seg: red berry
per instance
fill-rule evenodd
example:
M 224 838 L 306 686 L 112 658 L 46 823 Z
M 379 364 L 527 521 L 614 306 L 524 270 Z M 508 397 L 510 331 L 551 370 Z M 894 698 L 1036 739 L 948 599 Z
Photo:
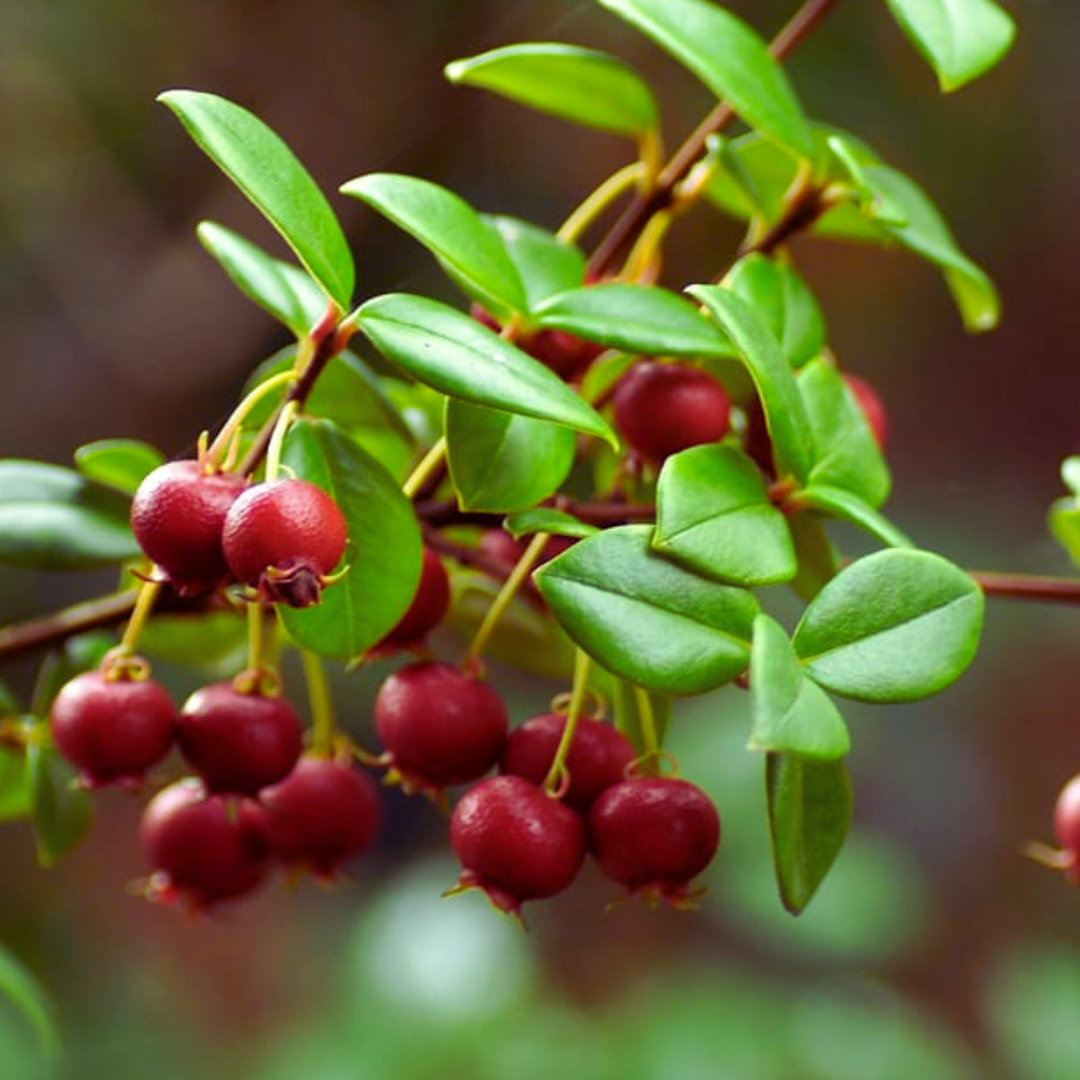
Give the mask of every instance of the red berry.
M 543 329 L 522 342 L 520 347 L 565 380 L 570 381 L 580 377 L 595 359 L 604 352 L 604 346 L 585 341 L 570 333 L 561 330 Z
M 605 875 L 624 885 L 631 894 L 641 892 L 652 902 L 662 897 L 677 906 L 687 905 L 693 898 L 690 880 L 707 867 L 719 847 L 720 821 L 712 801 L 696 786 L 679 778 L 642 776 L 621 782 L 607 789 L 597 800 L 588 816 L 589 847 Z
M 383 638 L 378 647 L 410 648 L 420 642 L 443 620 L 450 602 L 450 585 L 448 576 L 440 558 L 433 549 L 425 547 L 421 574 L 417 589 L 410 606 L 395 627 Z
M 148 804 L 143 814 L 140 827 L 141 847 L 152 870 L 148 898 L 161 902 L 185 901 L 194 909 L 203 909 L 218 901 L 250 892 L 262 879 L 267 865 L 264 847 L 259 837 L 221 796 L 208 795 L 202 784 L 194 778 L 187 778 L 164 788 Z
M 875 389 L 864 379 L 859 376 L 845 372 L 842 376 L 844 382 L 852 393 L 870 428 L 879 449 L 885 448 L 888 425 L 887 413 L 883 402 Z
M 587 717 L 578 720 L 565 764 L 571 780 L 562 801 L 584 816 L 601 793 L 609 787 L 623 780 L 626 769 L 638 754 L 627 737 L 610 725 Z M 500 764 L 500 772 L 523 777 L 539 785 L 544 781 L 552 764 L 568 718 L 559 713 L 547 713 L 530 718 L 510 733 Z
M 146 771 L 163 758 L 172 746 L 177 724 L 177 710 L 167 692 L 151 679 L 127 677 L 119 671 L 110 676 L 98 670 L 79 674 L 62 688 L 52 703 L 50 721 L 54 743 L 61 755 L 79 770 L 80 781 L 85 787 L 93 788 L 117 781 L 133 783 L 141 781 Z
M 152 471 L 140 484 L 133 498 L 130 515 L 132 529 L 141 548 L 164 574 L 173 588 L 186 596 L 211 589 L 228 577 L 229 571 L 222 548 L 222 531 L 229 508 L 247 486 L 247 479 L 236 473 L 206 473 L 194 459 L 167 463 Z
M 434 795 L 448 785 L 464 783 L 479 778 L 496 764 L 505 744 L 509 718 L 497 692 L 451 665 L 438 662 L 418 662 L 401 668 L 384 682 L 374 701 L 375 726 L 386 751 L 386 760 L 400 776 L 405 791 L 423 791 Z
M 1062 849 L 1062 861 L 1067 874 L 1074 882 L 1080 881 L 1080 775 L 1074 777 L 1064 786 L 1056 802 L 1054 812 L 1054 829 L 1055 835 Z
M 524 901 L 551 897 L 569 886 L 579 871 L 585 855 L 585 831 L 579 815 L 529 781 L 517 776 L 498 776 L 481 781 L 466 792 L 455 807 L 450 820 L 450 842 L 463 867 L 458 888 L 480 887 L 499 910 L 516 914 Z
M 284 780 L 261 791 L 255 800 L 246 801 L 241 811 L 248 822 L 261 836 L 271 854 L 283 862 L 307 866 L 321 877 L 334 877 L 342 862 L 368 848 L 374 839 L 379 825 L 380 809 L 377 788 L 371 777 L 347 762 L 307 756 L 302 758 Z
M 342 558 L 347 540 L 347 526 L 341 510 L 330 496 L 314 484 L 298 479 L 281 479 L 254 485 L 246 490 L 233 504 L 226 518 L 222 538 L 223 550 L 230 570 L 240 582 L 258 588 L 266 601 L 302 607 L 317 603 L 326 578 Z
M 637 364 L 619 381 L 612 399 L 616 427 L 631 448 L 643 458 L 657 462 L 670 455 L 693 446 L 721 440 L 728 433 L 730 418 L 730 401 L 723 386 L 706 372 L 679 364 L 646 361 Z
M 302 750 L 302 727 L 300 719 L 290 704 L 279 697 L 238 691 L 229 681 L 205 686 L 191 695 L 183 707 L 178 724 L 178 742 L 185 758 L 213 793 L 253 794 L 262 788 L 284 778 L 294 766 Z

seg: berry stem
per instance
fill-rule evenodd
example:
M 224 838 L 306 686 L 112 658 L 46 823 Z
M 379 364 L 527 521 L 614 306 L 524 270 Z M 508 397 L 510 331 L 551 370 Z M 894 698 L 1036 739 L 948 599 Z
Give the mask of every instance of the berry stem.
M 281 471 L 281 461 L 285 436 L 295 420 L 299 410 L 299 403 L 294 400 L 286 403 L 277 418 L 267 450 L 266 461 L 266 481 L 272 481 L 277 479 Z
M 641 733 L 643 754 L 642 771 L 645 775 L 660 775 L 659 764 L 662 751 L 659 741 L 652 703 L 646 690 L 639 686 L 633 685 L 633 694 L 638 713 Z
M 426 480 L 437 470 L 441 467 L 446 456 L 447 446 L 446 437 L 442 436 L 430 448 L 402 485 L 402 490 L 406 497 L 411 499 L 424 485 Z
M 336 731 L 333 704 L 325 669 L 319 656 L 310 650 L 302 648 L 299 650 L 307 687 L 312 719 L 312 737 L 311 748 L 314 755 L 325 758 L 332 758 L 335 753 Z
M 648 170 L 644 161 L 636 161 L 620 169 L 605 180 L 588 196 L 579 205 L 567 218 L 556 233 L 558 239 L 566 243 L 576 243 L 580 236 L 593 222 L 616 198 L 633 185 L 638 183 L 646 177 Z
M 542 786 L 550 794 L 554 795 L 563 785 L 563 778 L 566 771 L 566 762 L 588 691 L 588 683 L 592 665 L 592 657 L 579 647 L 576 651 L 573 687 L 566 722 L 553 760 Z
M 135 652 L 140 637 L 162 588 L 161 581 L 149 579 L 144 581 L 138 591 L 133 610 L 124 632 L 117 652 L 117 656 L 130 656 Z
M 261 400 L 273 391 L 295 380 L 296 374 L 291 370 L 276 375 L 261 383 L 248 393 L 236 407 L 220 430 L 205 454 L 205 463 L 216 469 L 241 428 L 244 420 Z
M 259 600 L 255 600 L 249 603 L 247 610 L 248 628 L 248 656 L 247 668 L 251 671 L 257 673 L 262 672 L 266 666 L 265 633 L 265 616 L 263 603 Z

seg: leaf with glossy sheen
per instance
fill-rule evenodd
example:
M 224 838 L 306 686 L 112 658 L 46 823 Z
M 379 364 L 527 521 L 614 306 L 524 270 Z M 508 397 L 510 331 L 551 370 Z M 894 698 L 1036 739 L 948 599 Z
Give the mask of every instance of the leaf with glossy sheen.
M 59 1053 L 61 1039 L 58 1024 L 56 1007 L 49 995 L 29 969 L 4 946 L 0 946 L 0 997 L 20 1013 L 34 1031 L 39 1047 L 44 1054 L 50 1056 Z M 34 1073 L 43 1076 L 53 1070 L 44 1070 L 39 1073 L 35 1068 Z
M 975 581 L 952 563 L 927 551 L 892 549 L 871 554 L 849 565 L 826 585 L 807 608 L 793 638 L 795 649 L 809 674 L 823 686 L 843 696 L 874 702 L 913 701 L 932 695 L 956 681 L 974 657 L 980 635 L 984 605 L 983 593 Z
M 483 219 L 498 233 L 509 257 L 516 268 L 525 292 L 527 311 L 531 311 L 550 296 L 580 286 L 586 273 L 586 258 L 578 247 L 560 240 L 555 234 L 531 223 L 513 217 L 497 215 L 483 215 Z
M 334 498 L 345 516 L 350 531 L 344 561 L 349 571 L 337 582 L 324 589 L 321 604 L 305 609 L 279 608 L 282 620 L 294 642 L 326 657 L 348 661 L 363 653 L 394 627 L 411 602 L 420 577 L 422 544 L 415 512 L 392 476 L 340 429 L 326 421 L 301 421 L 293 426 L 286 437 L 283 461 L 296 475 L 320 486 Z
M 935 71 L 943 91 L 956 90 L 988 71 L 1007 53 L 1015 37 L 1016 29 L 1012 17 L 992 0 L 885 0 L 904 33 Z
M 606 421 L 571 388 L 544 366 L 463 313 L 438 302 L 405 294 L 388 294 L 371 299 L 358 309 L 358 322 L 361 329 L 386 359 L 423 383 L 451 397 L 560 424 L 602 438 L 617 447 L 618 439 Z
M 142 480 L 153 470 L 165 462 L 164 455 L 155 447 L 142 441 L 130 439 L 105 439 L 86 444 L 76 449 L 74 459 L 77 469 L 90 480 L 113 487 L 129 495 L 134 494 Z
M 800 482 L 806 482 L 813 462 L 812 434 L 808 416 L 791 370 L 781 353 L 777 341 L 756 310 L 724 286 L 694 285 L 686 291 L 703 303 L 731 339 L 752 377 L 762 403 L 780 476 L 791 474 Z
M 761 614 L 755 619 L 750 675 L 752 726 L 749 747 L 754 750 L 792 753 L 819 760 L 834 760 L 844 757 L 850 751 L 850 736 L 842 716 L 827 694 L 805 672 L 783 627 L 768 615 Z
M 450 475 L 462 510 L 508 512 L 527 509 L 554 493 L 566 478 L 573 464 L 576 438 L 570 429 L 552 423 L 450 399 L 447 404 L 445 428 Z
M 204 248 L 213 256 L 240 291 L 301 338 L 326 314 L 327 304 L 325 294 L 312 278 L 297 267 L 271 256 L 256 245 L 226 227 L 210 221 L 203 221 L 197 226 L 196 233 Z
M 594 526 L 581 521 L 568 513 L 547 507 L 535 507 L 508 516 L 504 522 L 504 528 L 516 539 L 539 532 L 578 538 L 582 538 L 596 534 L 599 530 Z
M 556 43 L 523 43 L 494 49 L 476 56 L 451 62 L 445 69 L 446 77 L 453 83 L 484 88 L 531 107 L 586 126 L 633 137 L 654 128 L 658 121 L 657 105 L 647 84 L 631 67 L 621 60 L 600 51 Z
M 50 748 L 30 744 L 26 754 L 26 765 L 31 798 L 31 816 L 35 837 L 38 863 L 46 868 L 52 866 L 86 835 L 93 818 L 91 799 L 87 792 L 73 786 L 75 771 Z
M 691 448 L 667 458 L 659 475 L 656 497 L 657 520 L 652 549 L 708 576 L 743 585 L 771 584 L 788 580 L 796 574 L 797 564 L 791 537 L 784 515 L 770 502 L 761 473 L 745 455 L 733 447 L 713 444 Z
M 879 512 L 853 493 L 847 490 L 812 483 L 809 487 L 800 492 L 795 500 L 799 507 L 815 510 L 826 515 L 850 522 L 889 546 L 909 548 L 914 546 L 908 537 Z
M 815 150 L 808 122 L 780 64 L 771 56 L 765 42 L 749 26 L 724 9 L 702 0 L 600 0 L 601 4 L 642 31 L 700 79 L 718 98 L 726 100 L 741 118 L 803 158 L 813 158 Z
M 766 791 L 775 870 L 781 901 L 790 914 L 798 915 L 806 908 L 841 850 L 851 822 L 853 803 L 850 780 L 842 761 L 814 761 L 792 754 L 769 754 L 766 760 Z
M 349 308 L 355 281 L 355 269 L 349 248 L 340 224 L 321 190 L 284 141 L 262 121 L 239 105 L 213 94 L 175 89 L 159 95 L 158 99 L 173 111 L 195 142 L 276 228 L 310 274 L 343 311 Z
M 518 312 L 525 310 L 525 292 L 517 271 L 498 234 L 469 203 L 453 192 L 433 182 L 411 176 L 388 173 L 373 173 L 354 179 L 341 186 L 342 193 L 361 200 L 408 233 L 435 255 L 470 290 L 494 306 Z
M 608 670 L 652 691 L 675 694 L 695 694 L 724 685 L 745 670 L 749 660 L 752 623 L 759 606 L 748 591 L 707 580 L 654 553 L 650 547 L 652 526 L 616 526 L 579 542 L 533 575 L 555 616 L 573 640 Z

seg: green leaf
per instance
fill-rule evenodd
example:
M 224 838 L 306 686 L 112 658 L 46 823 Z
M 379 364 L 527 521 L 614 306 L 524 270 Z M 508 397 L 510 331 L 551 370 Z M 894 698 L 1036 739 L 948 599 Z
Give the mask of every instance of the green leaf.
M 320 286 L 309 276 L 297 267 L 271 256 L 256 245 L 226 227 L 210 221 L 203 221 L 196 227 L 196 234 L 205 249 L 219 264 L 240 291 L 301 338 L 326 315 L 326 298 Z
M 621 60 L 599 51 L 556 43 L 527 43 L 498 48 L 476 56 L 452 62 L 443 70 L 452 83 L 484 88 L 531 107 L 589 127 L 634 137 L 656 127 L 658 120 L 658 108 L 649 87 L 635 71 Z
M 27 748 L 26 766 L 31 797 L 31 812 L 39 864 L 44 867 L 51 867 L 84 837 L 92 822 L 92 804 L 87 792 L 74 786 L 75 773 L 52 749 L 32 744 Z
M 618 439 L 606 421 L 551 371 L 463 313 L 435 301 L 405 294 L 387 294 L 368 301 L 358 311 L 359 327 L 387 359 L 427 385 L 451 397 L 560 424 L 602 438 L 617 447 Z
M 450 474 L 462 510 L 506 512 L 528 509 L 554 493 L 566 478 L 573 464 L 576 439 L 571 429 L 531 418 L 450 399 L 447 403 L 445 427 Z
M 342 579 L 324 589 L 322 603 L 310 608 L 280 610 L 282 621 L 295 642 L 326 657 L 343 660 L 355 658 L 382 639 L 394 627 L 411 602 L 419 580 L 423 544 L 412 504 L 406 499 L 393 477 L 339 428 L 327 421 L 301 421 L 293 426 L 286 437 L 283 461 L 296 475 L 320 486 L 336 500 L 348 523 L 349 539 L 344 559 L 349 569 Z
M 539 532 L 578 538 L 594 535 L 599 531 L 596 527 L 583 522 L 567 513 L 546 507 L 536 507 L 507 516 L 503 527 L 516 539 Z
M 816 513 L 795 511 L 787 518 L 796 552 L 799 570 L 790 585 L 797 595 L 808 601 L 818 594 L 827 582 L 833 578 L 839 569 L 838 557 L 829 539 L 820 516 Z
M 990 69 L 1007 53 L 1015 37 L 1016 29 L 1012 17 L 992 0 L 886 0 L 887 5 L 904 33 L 937 74 L 941 89 L 946 92 L 958 89 Z
M 725 287 L 697 285 L 689 287 L 688 292 L 702 302 L 730 337 L 753 379 L 763 407 L 779 475 L 792 474 L 801 484 L 808 478 L 812 464 L 812 433 L 808 416 L 791 370 L 781 353 L 775 338 L 755 310 Z
M 622 283 L 609 283 L 578 288 L 556 295 L 536 308 L 532 314 L 539 325 L 563 330 L 604 345 L 639 354 L 702 357 L 730 357 L 734 355 L 732 344 L 714 323 L 710 322 L 696 307 L 681 296 L 661 287 Z
M 664 0 L 663 4 L 650 0 L 599 0 L 602 5 L 639 29 L 699 78 L 718 98 L 723 99 L 751 126 L 767 134 L 802 158 L 814 158 L 815 148 L 807 120 L 780 64 L 771 56 L 764 41 L 749 26 L 725 10 L 703 0 Z
M 174 112 L 195 142 L 275 227 L 309 273 L 343 312 L 349 308 L 355 281 L 354 264 L 342 228 L 321 190 L 284 141 L 262 121 L 239 105 L 212 94 L 175 89 L 159 95 L 158 99 Z
M 483 215 L 483 220 L 497 232 L 523 284 L 528 312 L 553 295 L 580 286 L 585 276 L 586 260 L 580 249 L 574 245 L 563 241 L 549 231 L 526 221 L 512 217 L 497 215 Z
M 832 760 L 844 757 L 850 751 L 850 736 L 841 714 L 826 693 L 805 673 L 782 626 L 768 615 L 760 614 L 755 621 L 750 672 L 752 722 L 749 749 L 796 754 L 807 759 Z
M 1060 474 L 1063 482 L 1074 496 L 1080 497 L 1080 456 L 1070 456 L 1062 461 L 1060 468 Z
M 852 523 L 889 546 L 901 548 L 909 548 L 914 546 L 908 537 L 898 529 L 880 513 L 852 492 L 843 489 L 813 484 L 797 495 L 795 500 L 800 509 L 804 507 Z
M 841 850 L 852 816 L 852 795 L 850 781 L 842 761 L 811 761 L 797 755 L 769 753 L 766 760 L 766 787 L 774 863 L 781 900 L 785 908 L 795 916 L 806 908 Z
M 72 470 L 37 462 L 10 459 L 0 461 L 0 563 L 23 567 L 53 570 L 88 569 L 117 563 L 141 554 L 129 526 L 129 500 L 116 489 L 99 484 Z
M 0 752 L 0 822 L 21 819 L 29 816 L 31 809 L 30 791 L 24 753 L 3 748 Z
M 375 173 L 356 178 L 341 186 L 342 193 L 361 200 L 408 233 L 435 255 L 468 290 L 493 307 L 518 313 L 526 308 L 524 289 L 516 269 L 496 231 L 461 197 L 433 182 L 401 174 Z
M 812 678 L 836 693 L 859 700 L 885 702 L 919 700 L 945 688 L 959 677 L 974 657 L 982 624 L 984 597 L 976 581 L 953 564 L 929 552 L 906 549 L 892 549 L 871 554 L 849 565 L 823 588 L 807 608 L 793 638 L 796 651 Z
M 659 475 L 656 498 L 657 520 L 652 549 L 708 576 L 743 585 L 769 584 L 789 580 L 797 571 L 794 548 L 784 515 L 770 501 L 760 472 L 745 455 L 733 447 L 722 445 L 697 446 L 667 458 Z
M 18 1011 L 34 1031 L 40 1050 L 50 1058 L 60 1051 L 60 1038 L 55 1005 L 50 996 L 31 972 L 7 947 L 0 945 L 0 996 Z
M 1076 497 L 1063 497 L 1054 501 L 1049 511 L 1048 524 L 1050 531 L 1076 565 L 1080 566 L 1080 506 Z
M 147 443 L 131 439 L 105 439 L 83 445 L 74 451 L 74 459 L 77 469 L 90 480 L 111 486 L 129 495 L 134 494 L 142 480 L 153 470 L 165 462 L 165 458 L 157 448 Z
M 651 526 L 619 526 L 582 540 L 533 575 L 552 611 L 572 639 L 610 671 L 648 689 L 671 694 L 694 694 L 723 685 L 743 672 L 749 661 L 752 623 L 759 606 L 749 591 L 719 584 L 700 577 L 655 554 L 650 548 Z
M 150 658 L 187 666 L 227 678 L 246 665 L 247 623 L 237 611 L 221 611 L 204 614 L 156 614 L 148 621 L 139 638 L 139 652 Z

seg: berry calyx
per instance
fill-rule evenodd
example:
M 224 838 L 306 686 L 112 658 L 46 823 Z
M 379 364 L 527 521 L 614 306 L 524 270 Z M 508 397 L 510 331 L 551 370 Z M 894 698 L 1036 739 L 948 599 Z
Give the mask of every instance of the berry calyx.
M 475 887 L 482 889 L 497 909 L 517 915 L 524 901 L 547 898 L 567 889 L 579 872 L 585 855 L 585 831 L 581 818 L 569 808 L 523 777 L 505 775 L 485 779 L 466 791 L 455 807 L 450 820 L 450 844 L 463 866 L 456 892 Z
M 670 455 L 693 446 L 719 441 L 727 434 L 730 424 L 730 401 L 724 386 L 707 372 L 681 364 L 644 361 L 636 364 L 619 381 L 612 398 L 615 426 L 633 451 L 642 458 L 659 463 Z
M 650 905 L 663 899 L 677 907 L 689 907 L 697 894 L 691 887 L 691 880 L 709 865 L 720 844 L 720 819 L 712 802 L 699 787 L 679 778 L 642 776 L 623 781 L 607 789 L 595 802 L 588 816 L 589 847 L 602 871 L 632 894 L 642 894 Z
M 256 588 L 265 601 L 303 608 L 317 603 L 328 577 L 343 556 L 348 536 L 345 518 L 337 504 L 325 491 L 308 481 L 286 478 L 252 485 L 231 506 L 225 520 L 222 538 L 224 555 L 229 568 L 238 581 Z
M 844 382 L 853 395 L 869 426 L 879 449 L 885 449 L 888 426 L 888 420 L 884 402 L 871 384 L 860 376 L 845 372 L 841 374 Z
M 377 650 L 408 649 L 422 643 L 427 634 L 441 622 L 447 611 L 450 600 L 450 585 L 447 573 L 439 556 L 432 548 L 424 547 L 422 569 L 417 589 L 408 609 L 396 625 L 376 646 Z

